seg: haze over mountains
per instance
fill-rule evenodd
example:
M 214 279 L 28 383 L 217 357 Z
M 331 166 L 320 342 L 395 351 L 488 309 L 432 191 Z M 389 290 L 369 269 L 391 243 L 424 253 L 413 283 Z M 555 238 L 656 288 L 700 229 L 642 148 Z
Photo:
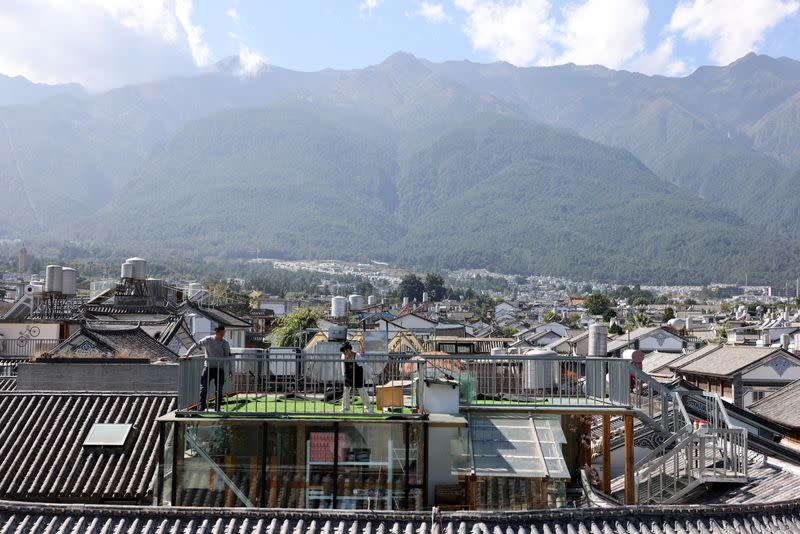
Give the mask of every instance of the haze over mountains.
M 505 272 L 550 274 L 631 282 L 695 282 L 751 280 L 776 284 L 794 276 L 798 250 L 793 238 L 800 227 L 800 62 L 751 54 L 726 67 L 704 67 L 685 78 L 650 77 L 598 67 L 517 68 L 505 63 L 428 62 L 400 52 L 378 65 L 359 70 L 300 73 L 269 66 L 252 78 L 239 78 L 234 60 L 222 61 L 212 73 L 90 94 L 75 86 L 42 86 L 0 76 L 0 190 L 7 192 L 0 215 L 0 236 L 38 242 L 74 240 L 83 245 L 158 256 L 251 257 L 257 247 L 263 256 L 393 260 L 411 267 L 484 267 Z

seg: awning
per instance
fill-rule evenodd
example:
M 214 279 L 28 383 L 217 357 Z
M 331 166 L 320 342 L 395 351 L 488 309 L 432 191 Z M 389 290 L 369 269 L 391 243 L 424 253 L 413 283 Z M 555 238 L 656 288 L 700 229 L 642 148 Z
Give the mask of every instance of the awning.
M 560 416 L 507 416 L 469 415 L 468 428 L 459 430 L 459 437 L 451 441 L 452 473 L 458 475 L 473 475 L 485 477 L 569 478 L 570 475 L 562 454 L 562 444 L 567 442 L 560 423 Z

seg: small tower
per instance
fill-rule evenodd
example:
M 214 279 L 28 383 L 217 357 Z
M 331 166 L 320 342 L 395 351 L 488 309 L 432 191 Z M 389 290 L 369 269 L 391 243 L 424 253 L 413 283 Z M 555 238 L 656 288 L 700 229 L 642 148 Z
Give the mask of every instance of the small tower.
M 25 272 L 27 267 L 27 250 L 24 245 L 19 251 L 18 266 L 18 272 Z

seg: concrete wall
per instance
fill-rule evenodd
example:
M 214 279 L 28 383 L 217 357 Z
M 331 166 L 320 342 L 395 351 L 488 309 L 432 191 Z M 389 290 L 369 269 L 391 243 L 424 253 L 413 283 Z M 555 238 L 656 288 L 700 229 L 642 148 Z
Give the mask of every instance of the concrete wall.
M 114 363 L 31 363 L 18 365 L 17 391 L 122 391 L 128 392 L 147 391 L 178 391 L 178 364 Z

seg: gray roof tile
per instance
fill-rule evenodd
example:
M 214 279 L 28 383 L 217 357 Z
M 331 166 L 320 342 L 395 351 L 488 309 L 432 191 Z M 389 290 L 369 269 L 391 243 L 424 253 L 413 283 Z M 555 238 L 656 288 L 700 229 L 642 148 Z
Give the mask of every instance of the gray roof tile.
M 175 408 L 175 397 L 167 394 L 90 393 L 86 394 L 42 393 L 0 393 L 0 498 L 51 501 L 103 502 L 117 500 L 147 502 L 152 496 L 152 483 L 156 468 L 158 429 L 156 418 Z M 93 423 L 133 423 L 135 431 L 133 442 L 127 448 L 93 449 L 82 447 L 83 442 Z
M 446 512 L 439 515 L 430 513 L 370 512 L 291 510 L 134 507 L 85 505 L 49 505 L 0 502 L 0 532 L 161 532 L 165 533 L 224 532 L 279 534 L 598 534 L 710 533 L 719 534 L 800 533 L 800 500 L 764 505 L 712 506 L 652 506 L 572 509 L 523 512 Z

